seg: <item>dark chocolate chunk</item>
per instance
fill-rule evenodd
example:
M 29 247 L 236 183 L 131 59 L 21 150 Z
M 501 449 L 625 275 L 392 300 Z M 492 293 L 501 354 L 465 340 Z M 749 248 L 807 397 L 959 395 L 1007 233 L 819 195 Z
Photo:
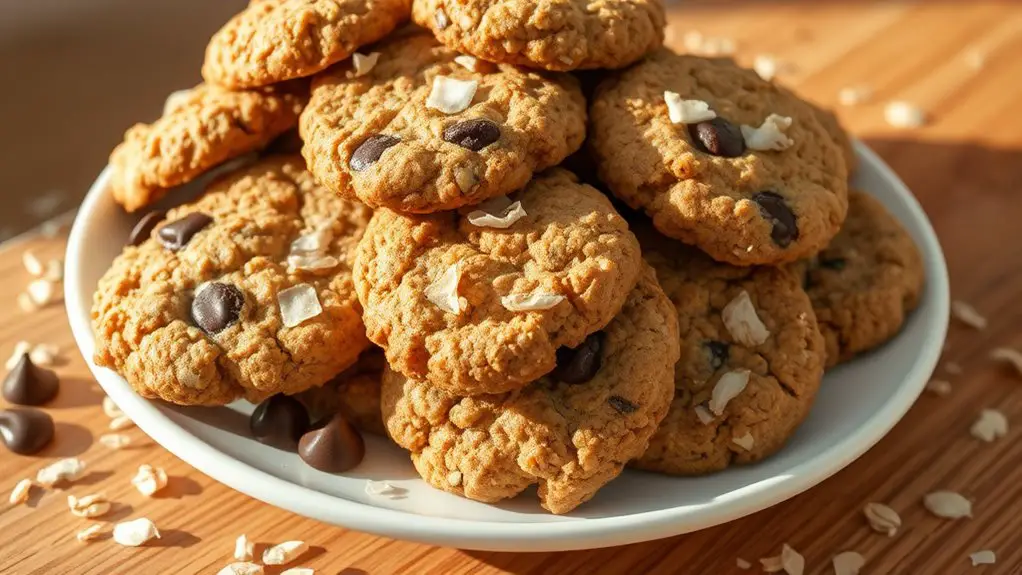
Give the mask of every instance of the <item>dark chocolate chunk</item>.
M 712 340 L 707 340 L 704 344 L 710 355 L 710 364 L 712 369 L 716 370 L 722 367 L 727 362 L 729 355 L 729 344 L 720 341 Z
M 609 397 L 608 402 L 615 410 L 622 414 L 627 414 L 635 412 L 638 408 L 638 406 L 626 399 L 615 395 Z
M 472 151 L 478 151 L 497 141 L 501 135 L 500 127 L 495 123 L 486 119 L 471 119 L 458 122 L 445 128 L 443 132 L 443 139 L 447 142 L 452 143 Z
M 376 134 L 369 137 L 365 140 L 356 148 L 351 157 L 349 164 L 352 170 L 357 172 L 365 170 L 380 159 L 385 150 L 399 143 L 400 139 L 394 136 L 381 134 Z
M 129 236 L 129 244 L 133 246 L 138 246 L 150 238 L 152 232 L 156 225 L 164 219 L 166 215 L 164 211 L 155 210 L 146 214 L 136 223 Z
M 358 430 L 341 415 L 337 413 L 322 426 L 307 432 L 301 436 L 298 445 L 298 453 L 302 460 L 313 468 L 329 473 L 340 473 L 356 467 L 362 460 L 365 454 L 364 440 Z
M 36 406 L 42 405 L 50 401 L 57 395 L 59 388 L 59 380 L 55 372 L 35 365 L 26 352 L 20 359 L 14 368 L 10 370 L 4 380 L 2 392 L 3 396 L 8 402 L 19 405 Z
M 40 410 L 28 408 L 13 408 L 0 411 L 0 438 L 8 449 L 15 453 L 25 455 L 35 454 L 44 448 L 53 438 L 55 430 L 54 422 L 48 414 Z
M 560 347 L 557 351 L 557 365 L 551 375 L 556 380 L 570 384 L 580 384 L 590 381 L 599 370 L 601 363 L 601 352 L 604 336 L 602 332 L 595 332 L 587 337 L 577 348 Z
M 204 286 L 195 296 L 191 305 L 191 314 L 193 322 L 208 334 L 212 335 L 218 333 L 236 322 L 239 318 L 241 310 L 244 304 L 244 297 L 241 291 L 233 285 L 217 282 L 213 282 Z
M 187 245 L 194 235 L 213 222 L 213 217 L 200 212 L 194 212 L 161 227 L 157 232 L 158 239 L 163 246 L 172 251 L 180 250 Z
M 764 191 L 753 195 L 752 200 L 759 206 L 762 216 L 771 222 L 772 226 L 771 237 L 775 244 L 783 248 L 798 238 L 799 234 L 795 215 L 781 195 L 771 191 Z
M 697 148 L 704 152 L 723 157 L 736 157 L 742 155 L 745 151 L 745 143 L 739 127 L 718 116 L 711 120 L 688 125 L 689 132 Z
M 299 439 L 308 431 L 309 425 L 308 415 L 304 406 L 295 398 L 284 395 L 275 395 L 259 404 L 253 412 L 250 419 L 250 431 L 258 441 L 285 450 L 295 450 Z

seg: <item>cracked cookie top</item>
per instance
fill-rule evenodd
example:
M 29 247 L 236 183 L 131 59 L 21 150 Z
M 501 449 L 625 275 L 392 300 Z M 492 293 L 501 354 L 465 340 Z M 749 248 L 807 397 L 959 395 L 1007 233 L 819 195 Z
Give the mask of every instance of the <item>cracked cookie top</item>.
M 826 345 L 828 367 L 848 360 L 860 353 L 880 345 L 895 336 L 900 330 L 908 313 L 917 306 L 924 282 L 925 272 L 919 251 L 909 234 L 881 203 L 866 193 L 853 190 L 849 196 L 849 214 L 842 230 L 824 250 L 805 264 L 805 285 L 814 307 Z
M 340 199 L 317 184 L 299 156 L 270 157 L 217 179 L 198 201 L 171 210 L 149 233 L 124 249 L 98 284 L 91 313 L 96 340 L 95 363 L 118 371 L 141 396 L 182 404 L 223 405 L 241 396 L 255 403 L 277 393 L 292 394 L 326 382 L 354 362 L 367 343 L 350 271 L 356 245 L 372 213 L 367 207 Z
M 515 0 L 415 0 L 412 9 L 414 22 L 431 30 L 442 43 L 453 49 L 490 61 L 558 71 L 620 68 L 628 65 L 662 46 L 666 21 L 663 4 L 660 0 L 601 0 L 594 2 L 579 0 L 549 0 L 542 2 Z
M 648 266 L 644 266 L 639 280 L 617 317 L 573 352 L 559 355 L 557 370 L 522 389 L 506 393 L 465 397 L 450 394 L 425 382 L 406 378 L 389 368 L 384 372 L 382 406 L 389 435 L 410 453 L 416 469 L 429 485 L 479 501 L 493 502 L 514 496 L 536 483 L 542 507 L 553 513 L 567 513 L 593 496 L 600 488 L 617 476 L 627 462 L 642 453 L 667 410 L 672 393 L 673 368 L 678 356 L 678 327 L 672 308 Z
M 759 460 L 780 449 L 809 412 L 823 375 L 824 346 L 809 299 L 796 273 L 784 268 L 744 268 L 718 263 L 691 248 L 667 239 L 640 234 L 646 259 L 654 268 L 663 288 L 677 311 L 681 336 L 681 357 L 675 368 L 675 394 L 670 410 L 646 452 L 632 464 L 640 468 L 682 475 L 712 472 L 734 464 Z
M 297 126 L 299 114 L 305 102 L 304 87 L 296 85 L 261 90 L 231 91 L 212 85 L 200 85 L 192 89 L 177 93 L 169 101 L 163 117 L 151 124 L 136 124 L 125 133 L 124 141 L 113 150 L 110 157 L 110 185 L 114 199 L 128 211 L 136 211 L 162 198 L 169 189 L 189 182 L 221 163 L 267 146 L 279 135 Z
M 618 312 L 637 279 L 641 263 L 638 242 L 605 196 L 564 170 L 554 169 L 536 177 L 519 194 L 465 210 L 420 216 L 404 215 L 386 209 L 376 212 L 358 249 L 354 271 L 356 288 L 364 309 L 368 337 L 385 350 L 392 368 L 455 394 L 497 393 L 521 387 L 554 369 L 558 347 L 577 347 L 591 333 L 604 327 Z
M 383 38 L 409 17 L 411 0 L 274 0 L 251 3 L 213 35 L 207 47 L 202 72 L 206 81 L 235 89 L 268 85 L 314 74 L 350 56 L 360 47 Z
M 847 168 L 841 150 L 819 120 L 817 113 L 793 94 L 726 60 L 677 55 L 665 50 L 602 82 L 592 100 L 590 144 L 602 179 L 615 196 L 650 215 L 656 228 L 663 234 L 696 246 L 717 260 L 737 265 L 777 265 L 807 257 L 823 248 L 838 231 L 847 211 Z
M 357 198 L 373 208 L 386 207 L 400 212 L 425 213 L 453 209 L 507 194 L 526 184 L 535 172 L 556 165 L 581 146 L 585 136 L 585 102 L 576 80 L 569 75 L 539 74 L 504 65 L 496 66 L 466 58 L 440 45 L 425 32 L 408 31 L 374 47 L 376 62 L 354 72 L 350 66 L 338 66 L 314 79 L 311 102 L 300 119 L 305 155 L 311 170 L 321 182 L 346 198 Z

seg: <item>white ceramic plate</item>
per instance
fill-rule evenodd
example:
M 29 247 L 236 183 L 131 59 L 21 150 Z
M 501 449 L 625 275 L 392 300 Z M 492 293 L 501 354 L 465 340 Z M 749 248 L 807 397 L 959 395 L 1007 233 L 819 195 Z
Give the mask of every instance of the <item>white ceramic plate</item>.
M 196 468 L 231 487 L 266 502 L 321 521 L 396 538 L 463 548 L 514 551 L 570 550 L 633 543 L 701 529 L 759 511 L 810 488 L 852 462 L 885 435 L 917 399 L 938 360 L 947 327 L 949 298 L 946 265 L 938 242 L 924 212 L 906 187 L 876 155 L 859 143 L 861 168 L 855 184 L 879 198 L 909 229 L 924 255 L 928 281 L 919 309 L 910 317 L 902 333 L 885 347 L 828 373 L 810 417 L 781 452 L 761 463 L 699 478 L 676 478 L 629 470 L 569 516 L 551 516 L 539 507 L 533 490 L 499 506 L 477 503 L 430 488 L 418 478 L 405 452 L 379 437 L 367 437 L 367 456 L 358 468 L 342 477 L 321 473 L 303 464 L 296 455 L 265 446 L 247 437 L 247 416 L 253 407 L 243 401 L 225 408 L 177 408 L 138 398 L 123 379 L 110 370 L 89 365 L 104 390 L 154 440 Z M 90 301 L 97 282 L 121 248 L 135 218 L 124 214 L 110 198 L 106 170 L 94 184 L 77 217 L 68 244 L 65 294 L 70 324 L 84 357 L 91 358 L 95 346 L 90 326 Z M 408 491 L 400 500 L 368 495 L 365 490 L 367 480 L 385 480 Z

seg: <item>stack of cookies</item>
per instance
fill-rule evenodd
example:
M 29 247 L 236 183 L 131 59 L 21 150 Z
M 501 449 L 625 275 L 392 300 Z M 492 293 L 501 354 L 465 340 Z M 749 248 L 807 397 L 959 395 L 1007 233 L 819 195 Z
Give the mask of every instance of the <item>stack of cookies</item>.
M 131 128 L 111 156 L 111 192 L 125 210 L 143 212 L 174 188 L 201 177 L 210 181 L 199 200 L 143 215 L 94 296 L 95 363 L 117 370 L 140 395 L 184 405 L 223 405 L 241 398 L 257 404 L 250 425 L 255 438 L 298 453 L 315 468 L 338 473 L 357 465 L 365 450 L 360 431 L 384 434 L 410 453 L 416 469 L 430 485 L 480 501 L 497 502 L 536 485 L 544 509 L 564 514 L 589 499 L 628 465 L 683 476 L 759 460 L 779 449 L 807 415 L 825 369 L 890 339 L 918 298 L 924 270 L 911 239 L 874 199 L 847 189 L 855 154 L 834 116 L 725 59 L 679 55 L 662 48 L 664 11 L 659 0 L 500 2 L 493 0 L 254 0 L 211 39 L 202 71 L 207 83 L 169 98 L 162 119 Z

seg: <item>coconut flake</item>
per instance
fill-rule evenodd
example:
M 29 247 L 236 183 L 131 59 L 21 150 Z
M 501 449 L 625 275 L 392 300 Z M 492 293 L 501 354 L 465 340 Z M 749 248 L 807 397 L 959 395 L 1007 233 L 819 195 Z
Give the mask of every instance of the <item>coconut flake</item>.
M 151 497 L 157 492 L 165 488 L 168 482 L 168 477 L 164 469 L 160 468 L 155 468 L 147 464 L 143 464 L 139 468 L 136 474 L 132 479 L 131 482 L 142 495 L 146 497 Z
M 968 326 L 981 331 L 987 327 L 987 319 L 983 316 L 971 305 L 963 301 L 956 300 L 951 302 L 951 312 L 953 317 Z
M 295 567 L 282 571 L 280 575 L 314 575 L 314 570 L 311 568 L 299 567 Z
M 782 551 L 780 556 L 782 567 L 788 575 L 803 575 L 805 567 L 805 562 L 804 557 L 787 544 L 782 545 Z
M 872 97 L 872 90 L 865 86 L 854 86 L 841 89 L 838 94 L 838 100 L 841 105 L 846 106 L 853 106 L 867 102 Z
M 102 403 L 102 407 L 105 414 L 112 419 L 123 416 L 123 412 L 109 396 L 104 396 Z
M 888 506 L 881 503 L 871 502 L 864 507 L 863 512 L 871 528 L 875 531 L 879 533 L 885 534 L 889 537 L 893 537 L 901 525 L 901 519 L 897 512 Z
M 54 282 L 44 278 L 32 281 L 27 287 L 27 293 L 30 300 L 34 305 L 42 307 L 53 301 L 58 297 Z
M 782 571 L 784 567 L 780 556 L 772 556 L 758 559 L 765 573 L 774 573 Z
M 473 225 L 480 227 L 507 229 L 527 214 L 520 201 L 511 202 L 505 195 L 492 199 L 478 206 L 478 208 L 467 215 L 467 220 Z
M 1001 347 L 992 350 L 989 355 L 991 359 L 1008 364 L 1020 375 L 1022 375 L 1022 352 L 1011 348 Z
M 513 312 L 526 311 L 538 311 L 550 309 L 556 306 L 566 299 L 563 295 L 535 292 L 531 294 L 510 294 L 501 298 L 501 302 L 505 309 Z
M 754 447 L 755 443 L 754 437 L 748 432 L 747 432 L 742 435 L 732 438 L 732 443 L 738 446 L 747 451 L 751 451 Z
M 89 542 L 98 538 L 102 534 L 103 524 L 95 523 L 76 533 L 76 539 L 80 542 Z
M 45 271 L 44 265 L 40 259 L 36 256 L 34 252 L 30 250 L 27 250 L 22 253 L 22 259 L 25 269 L 32 275 L 38 277 L 42 276 Z
M 30 359 L 36 366 L 49 367 L 54 365 L 59 355 L 59 347 L 53 344 L 38 344 L 33 347 L 29 353 Z
M 63 261 L 58 259 L 57 259 L 47 261 L 45 271 L 43 275 L 43 278 L 52 282 L 58 282 L 63 280 L 64 276 L 64 268 Z
M 369 73 L 376 65 L 380 56 L 380 52 L 373 52 L 367 55 L 356 52 L 352 56 L 352 63 L 354 70 L 353 77 L 361 77 Z
M 731 336 L 740 344 L 751 347 L 757 346 L 765 342 L 771 334 L 759 317 L 747 291 L 743 290 L 725 306 L 721 314 L 723 322 Z
M 464 68 L 473 72 L 482 73 L 487 67 L 488 63 L 485 63 L 470 55 L 460 54 L 454 58 L 454 62 L 458 64 Z
M 971 426 L 970 431 L 971 435 L 976 438 L 989 443 L 998 438 L 1004 437 L 1008 431 L 1008 420 L 1002 412 L 992 409 L 984 409 L 975 423 Z
M 287 257 L 288 273 L 294 273 L 300 270 L 309 271 L 327 270 L 335 268 L 340 263 L 334 256 L 313 254 L 312 255 L 300 254 L 292 254 Z
M 36 483 L 45 487 L 49 487 L 62 482 L 70 482 L 76 480 L 84 474 L 86 467 L 85 462 L 77 458 L 64 458 L 40 470 L 37 474 L 36 479 Z
M 773 56 L 764 54 L 756 55 L 753 62 L 753 69 L 764 81 L 771 81 L 776 75 L 780 67 L 777 60 Z
M 664 98 L 668 109 L 670 121 L 675 124 L 693 124 L 706 121 L 711 120 L 717 117 L 716 113 L 712 110 L 707 102 L 700 100 L 690 100 L 682 99 L 678 93 L 668 91 L 664 91 Z
M 119 431 L 133 427 L 135 425 L 131 418 L 125 415 L 122 415 L 112 419 L 107 426 L 112 431 Z
M 858 575 L 865 564 L 865 560 L 862 555 L 854 551 L 846 551 L 834 556 L 832 560 L 835 575 Z
M 712 391 L 711 398 L 708 403 L 708 407 L 711 412 L 716 415 L 722 415 L 724 410 L 729 402 L 743 391 L 749 382 L 750 370 L 735 370 L 723 374 L 718 380 Z
M 792 124 L 792 118 L 774 114 L 770 114 L 759 128 L 743 124 L 740 129 L 747 147 L 752 150 L 765 151 L 782 151 L 792 146 L 795 142 L 784 133 Z
M 326 227 L 314 231 L 303 234 L 290 243 L 290 254 L 305 254 L 316 253 L 326 249 L 332 240 L 332 232 Z
M 278 302 L 282 319 L 285 327 L 292 328 L 311 318 L 318 316 L 322 313 L 322 308 L 314 287 L 308 284 L 300 284 L 282 291 L 278 295 Z
M 134 520 L 115 524 L 113 531 L 113 538 L 116 543 L 124 546 L 137 547 L 154 538 L 160 538 L 160 534 L 153 522 L 146 518 L 139 518 Z
M 926 113 L 920 108 L 908 102 L 902 101 L 893 101 L 886 105 L 884 111 L 884 116 L 887 123 L 893 127 L 904 128 L 917 128 L 923 126 L 926 122 Z
M 933 514 L 939 517 L 949 519 L 972 518 L 972 505 L 970 501 L 958 493 L 949 491 L 937 491 L 924 496 L 923 504 Z
M 262 566 L 251 562 L 234 562 L 222 568 L 216 575 L 264 575 L 264 570 Z
M 925 388 L 929 393 L 943 397 L 950 395 L 952 391 L 951 383 L 945 380 L 934 379 L 928 382 Z
M 248 539 L 246 535 L 242 534 L 236 539 L 233 557 L 239 561 L 249 561 L 253 558 L 254 550 L 254 543 Z
M 478 82 L 474 80 L 464 81 L 439 75 L 434 77 L 431 90 L 426 102 L 426 107 L 438 110 L 446 114 L 454 114 L 462 112 L 470 106 L 478 86 Z
M 266 549 L 262 555 L 262 562 L 266 565 L 283 565 L 291 562 L 303 553 L 310 547 L 304 541 L 294 540 L 284 542 Z
M 465 302 L 458 296 L 458 287 L 461 277 L 460 261 L 450 266 L 437 280 L 425 288 L 424 295 L 429 301 L 447 313 L 460 314 L 465 308 Z
M 702 424 L 707 425 L 713 422 L 715 418 L 711 412 L 703 405 L 697 405 L 694 409 L 696 416 Z
M 963 373 L 963 369 L 960 364 L 954 361 L 949 361 L 944 364 L 943 368 L 945 372 L 951 375 L 959 375 Z
M 977 551 L 970 554 L 970 558 L 972 566 L 987 565 L 991 565 L 996 563 L 996 556 L 994 551 L 990 550 L 980 550 L 982 551 Z
M 736 565 L 739 569 L 746 570 L 751 569 L 752 565 L 750 562 L 742 558 L 736 558 Z
M 12 370 L 20 362 L 23 355 L 31 352 L 33 345 L 26 341 L 20 341 L 16 343 L 11 355 L 5 362 L 5 366 L 7 370 Z
M 367 480 L 364 491 L 368 495 L 375 497 L 385 497 L 392 500 L 404 498 L 407 494 L 407 490 L 393 485 L 386 481 L 379 481 Z
M 80 498 L 70 495 L 67 498 L 68 505 L 72 514 L 78 517 L 89 518 L 95 518 L 107 514 L 111 509 L 111 504 L 103 494 L 92 494 Z
M 98 440 L 101 444 L 111 449 L 116 450 L 123 449 L 131 444 L 131 438 L 124 434 L 112 433 L 110 434 L 105 434 L 100 436 Z
M 26 478 L 19 481 L 12 490 L 11 494 L 9 496 L 9 504 L 16 505 L 26 502 L 28 498 L 33 484 L 32 480 Z

